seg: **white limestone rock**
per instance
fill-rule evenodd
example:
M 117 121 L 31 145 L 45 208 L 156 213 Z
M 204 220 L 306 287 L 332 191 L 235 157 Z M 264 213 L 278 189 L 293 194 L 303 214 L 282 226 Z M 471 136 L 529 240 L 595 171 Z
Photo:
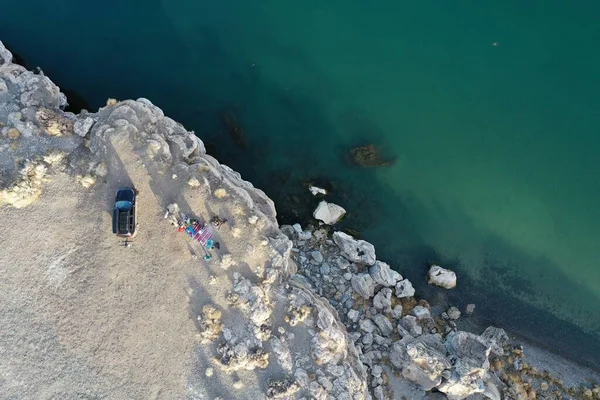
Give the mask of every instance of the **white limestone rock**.
M 320 329 L 325 330 L 326 330 L 333 325 L 335 318 L 331 312 L 326 308 L 319 308 L 317 319 L 317 325 Z
M 449 318 L 449 319 L 456 320 L 460 318 L 461 314 L 461 312 L 456 307 L 452 306 L 446 312 Z
M 303 232 L 302 228 L 300 224 L 296 223 L 297 224 L 292 225 L 293 230 L 298 234 L 301 234 Z
M 395 319 L 401 319 L 402 315 L 402 306 L 399 304 L 396 304 L 391 312 L 391 316 Z
M 390 361 L 393 367 L 401 370 L 404 365 L 408 360 L 408 357 L 406 353 L 406 344 L 408 343 L 403 339 L 398 341 L 394 342 L 390 349 Z
M 321 253 L 322 252 L 317 251 L 313 251 L 309 253 L 313 259 L 316 263 L 320 263 L 323 262 L 323 257 Z
M 331 362 L 335 364 L 346 357 L 347 355 L 348 344 L 346 340 L 346 336 L 340 325 L 337 322 L 333 323 L 327 328 L 314 335 L 311 341 L 312 357 L 318 365 L 326 364 Z
M 379 365 L 374 365 L 371 371 L 372 376 L 376 377 L 380 377 L 381 376 L 383 372 L 383 368 Z
M 368 299 L 374 295 L 375 283 L 369 274 L 363 273 L 361 274 L 353 275 L 351 281 L 351 285 L 354 290 L 363 298 Z
M 95 121 L 94 120 L 93 118 L 88 117 L 84 117 L 79 119 L 74 123 L 74 132 L 78 135 L 82 137 L 85 137 L 90 130 Z
M 386 398 L 384 392 L 384 390 L 382 386 L 378 386 L 373 390 L 374 398 L 376 400 L 385 400 Z
M 315 196 L 319 194 L 326 195 L 327 193 L 327 191 L 325 189 L 317 187 L 318 186 L 309 186 L 309 191 Z
M 419 385 L 422 389 L 427 391 L 439 385 L 442 381 L 442 372 L 451 367 L 450 361 L 441 353 L 433 349 L 422 343 L 418 342 L 409 343 L 406 347 L 406 353 L 410 362 L 405 363 L 402 369 L 402 375 L 407 379 Z
M 449 399 L 456 400 L 460 400 L 477 393 L 482 393 L 486 390 L 485 381 L 488 377 L 489 361 L 488 357 L 491 349 L 476 335 L 466 332 L 459 331 L 450 333 L 446 338 L 445 345 L 450 358 L 454 360 L 453 365 L 452 372 L 437 389 L 445 393 Z
M 359 324 L 361 330 L 362 330 L 368 333 L 372 333 L 376 328 L 376 326 L 373 322 L 372 320 L 368 319 L 363 319 L 365 320 L 361 320 Z
M 301 240 L 305 240 L 303 241 L 309 240 L 312 238 L 312 234 L 310 231 L 306 230 L 299 233 L 298 234 L 298 239 Z
M 375 282 L 384 286 L 389 287 L 393 287 L 398 281 L 402 280 L 402 276 L 397 272 L 391 269 L 388 264 L 380 261 L 376 261 L 374 265 L 369 268 L 369 273 Z
M 456 287 L 456 274 L 452 271 L 441 267 L 437 265 L 432 265 L 429 270 L 428 273 L 429 278 L 428 283 L 444 288 L 449 289 Z
M 470 303 L 472 304 L 467 304 L 465 309 L 465 313 L 468 315 L 470 315 L 474 313 L 476 307 L 475 304 L 474 304 Z
M 485 381 L 485 389 L 483 393 L 483 397 L 484 396 L 491 400 L 502 400 L 501 394 L 499 390 L 495 384 L 490 380 L 486 380 L 488 381 Z
M 415 290 L 412 284 L 407 278 L 396 283 L 395 289 L 396 297 L 399 298 L 406 298 L 414 296 L 415 292 Z
M 351 236 L 342 232 L 334 232 L 333 239 L 336 245 L 340 248 L 342 255 L 352 262 L 364 265 L 373 265 L 376 260 L 375 250 L 373 245 L 363 240 L 356 240 Z
M 418 320 L 426 319 L 427 318 L 431 318 L 431 316 L 430 312 L 426 307 L 419 305 L 418 305 L 413 308 L 412 313 Z
M 416 317 L 411 315 L 407 315 L 402 318 L 402 326 L 408 331 L 410 335 L 414 337 L 418 336 L 422 334 L 422 327 L 417 323 L 417 319 Z
M 373 318 L 374 323 L 376 324 L 380 331 L 383 336 L 390 336 L 393 332 L 393 327 L 391 323 L 388 318 L 381 314 L 376 314 Z
M 357 310 L 352 309 L 348 311 L 347 316 L 349 320 L 353 322 L 357 322 L 359 318 L 360 314 Z
M 318 206 L 313 213 L 314 218 L 323 222 L 328 225 L 332 225 L 336 223 L 344 216 L 346 212 L 344 208 L 335 204 L 326 202 L 327 201 L 321 201 Z
M 274 337 L 269 340 L 271 347 L 277 358 L 278 362 L 283 369 L 287 371 L 291 371 L 293 365 L 291 353 L 287 345 L 280 339 L 276 337 Z
M 490 351 L 494 354 L 500 356 L 504 355 L 504 347 L 508 344 L 510 340 L 506 332 L 502 329 L 490 326 L 480 335 L 480 340 L 484 343 L 490 347 Z
M 379 310 L 383 310 L 386 312 L 391 312 L 391 302 L 392 290 L 389 288 L 383 288 L 377 293 L 373 299 L 373 307 Z

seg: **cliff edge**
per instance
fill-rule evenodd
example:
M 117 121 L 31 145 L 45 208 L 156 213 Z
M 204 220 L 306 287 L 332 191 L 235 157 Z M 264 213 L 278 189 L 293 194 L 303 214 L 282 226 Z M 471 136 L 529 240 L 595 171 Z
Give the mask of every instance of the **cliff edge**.
M 203 398 L 210 399 L 302 397 L 316 381 L 326 382 L 328 393 L 339 398 L 366 398 L 366 373 L 343 327 L 323 298 L 316 297 L 301 285 L 288 283 L 296 268 L 289 256 L 292 242 L 278 229 L 273 202 L 236 173 L 205 153 L 203 144 L 195 135 L 167 117 L 148 100 L 111 102 L 97 112 L 76 115 L 63 111 L 67 99 L 46 76 L 33 73 L 12 62 L 11 54 L 0 44 L 0 234 L 2 238 L 0 296 L 1 303 L 0 364 L 1 398 L 131 398 Z M 166 207 L 175 203 L 182 212 L 207 222 L 216 215 L 229 222 L 211 232 L 219 247 L 211 260 L 204 260 L 204 249 L 164 218 Z M 133 185 L 138 191 L 138 235 L 125 247 L 111 231 L 111 216 L 116 188 Z
M 221 399 L 305 398 L 326 399 L 451 398 L 518 398 L 527 387 L 512 385 L 500 375 L 508 369 L 523 365 L 502 329 L 489 328 L 479 335 L 456 330 L 457 309 L 438 314 L 424 301 L 416 301 L 411 283 L 377 258 L 373 245 L 340 232 L 296 226 L 278 226 L 274 204 L 264 193 L 206 153 L 202 141 L 147 100 L 108 101 L 98 112 L 66 113 L 67 99 L 50 79 L 13 63 L 11 54 L 0 44 L 0 295 L 0 398 Z M 124 242 L 111 233 L 111 221 L 115 192 L 119 187 L 135 187 L 138 193 L 138 235 Z M 182 232 L 187 220 L 196 220 L 209 229 L 215 245 L 208 248 Z

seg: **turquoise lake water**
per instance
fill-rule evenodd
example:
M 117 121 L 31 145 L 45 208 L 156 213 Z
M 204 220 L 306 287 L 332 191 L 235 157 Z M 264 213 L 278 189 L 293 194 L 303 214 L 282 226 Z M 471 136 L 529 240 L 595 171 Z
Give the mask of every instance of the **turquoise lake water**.
M 6 1 L 0 14 L 0 37 L 32 67 L 39 66 L 62 87 L 84 97 L 93 111 L 109 97 L 121 99 L 147 97 L 206 141 L 209 151 L 273 197 L 285 223 L 304 216 L 316 203 L 301 184 L 311 180 L 333 187 L 331 198 L 350 212 L 341 226 L 356 229 L 376 246 L 378 255 L 414 281 L 419 293 L 439 299 L 442 293 L 424 284 L 427 263 L 436 262 L 457 270 L 460 286 L 445 299 L 457 305 L 474 302 L 482 322 L 496 323 L 545 342 L 561 353 L 600 366 L 600 132 L 600 23 L 600 2 L 523 1 L 486 2 L 380 1 L 375 5 L 357 0 L 305 1 L 301 2 L 221 0 L 155 0 L 85 4 L 76 0 L 36 1 Z M 366 170 L 347 167 L 343 154 L 348 148 L 367 143 L 378 145 L 397 161 L 389 168 Z M 236 117 L 244 132 L 247 149 L 238 149 L 222 123 L 223 110 Z

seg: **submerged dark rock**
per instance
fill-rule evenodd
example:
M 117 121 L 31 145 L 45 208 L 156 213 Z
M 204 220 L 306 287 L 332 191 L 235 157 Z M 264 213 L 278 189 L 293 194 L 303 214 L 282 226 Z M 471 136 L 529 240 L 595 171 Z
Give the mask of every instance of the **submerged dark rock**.
M 349 150 L 347 156 L 347 160 L 350 164 L 362 167 L 378 167 L 389 166 L 393 164 L 395 160 L 395 158 L 386 157 L 378 147 L 370 143 L 365 145 L 356 147 Z
M 220 111 L 220 116 L 222 121 L 225 125 L 229 133 L 233 139 L 236 146 L 240 149 L 245 151 L 248 147 L 245 137 L 244 131 L 240 123 L 236 112 L 231 108 L 227 108 Z

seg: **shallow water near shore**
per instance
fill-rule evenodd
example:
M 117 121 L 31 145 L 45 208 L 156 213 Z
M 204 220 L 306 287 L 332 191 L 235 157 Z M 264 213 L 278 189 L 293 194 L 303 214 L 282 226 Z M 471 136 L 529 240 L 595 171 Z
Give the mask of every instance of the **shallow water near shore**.
M 4 5 L 0 20 L 0 37 L 32 67 L 39 66 L 60 86 L 80 94 L 94 110 L 109 97 L 128 98 L 147 97 L 202 138 L 213 155 L 236 170 L 275 200 L 283 223 L 305 218 L 317 202 L 302 185 L 311 180 L 333 189 L 330 198 L 350 212 L 340 227 L 355 229 L 375 245 L 379 256 L 414 281 L 420 294 L 462 305 L 475 302 L 479 316 L 545 342 L 563 354 L 600 366 L 600 267 L 600 210 L 600 138 L 596 131 L 600 125 L 600 54 L 595 51 L 600 35 L 596 20 L 600 4 L 586 1 L 572 7 L 557 1 L 527 4 L 511 0 L 495 6 L 467 0 L 451 5 L 431 2 L 409 3 L 385 1 L 374 6 L 355 1 L 286 3 L 268 0 L 255 4 L 234 0 L 216 2 L 181 0 L 86 5 L 70 0 L 53 2 L 32 1 Z M 397 160 L 391 167 L 369 170 L 348 167 L 343 154 L 349 147 L 372 142 Z M 450 267 L 459 273 L 459 287 L 448 294 L 425 285 L 426 265 L 432 261 Z M 235 120 L 244 133 L 235 143 L 222 119 Z

